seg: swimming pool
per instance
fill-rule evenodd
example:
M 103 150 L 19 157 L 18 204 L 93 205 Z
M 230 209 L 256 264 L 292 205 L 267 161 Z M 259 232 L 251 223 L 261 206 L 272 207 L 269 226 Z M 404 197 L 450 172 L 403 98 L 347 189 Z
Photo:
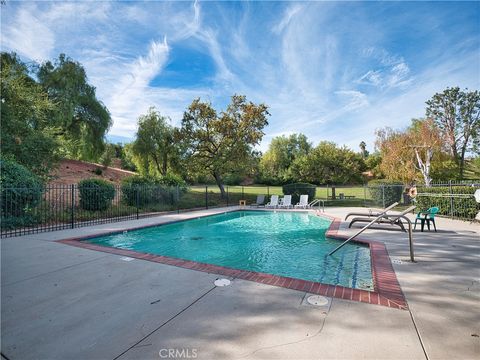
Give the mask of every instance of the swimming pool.
M 349 243 L 332 256 L 327 256 L 328 252 L 338 245 L 339 241 L 326 238 L 325 234 L 332 221 L 314 215 L 308 212 L 235 211 L 226 213 L 115 234 L 83 240 L 93 244 L 131 250 L 236 269 L 252 271 L 353 288 L 373 291 L 370 250 L 367 245 L 356 243 Z

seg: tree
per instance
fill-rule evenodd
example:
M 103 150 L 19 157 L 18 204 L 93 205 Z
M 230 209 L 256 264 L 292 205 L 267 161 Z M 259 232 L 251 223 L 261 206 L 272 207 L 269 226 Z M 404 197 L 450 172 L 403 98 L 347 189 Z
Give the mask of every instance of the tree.
M 146 115 L 140 115 L 138 122 L 138 128 L 132 150 L 136 156 L 143 159 L 145 164 L 143 167 L 148 174 L 151 163 L 158 174 L 165 176 L 172 164 L 178 156 L 178 148 L 175 142 L 175 132 L 173 127 L 169 125 L 166 118 L 160 115 L 152 106 Z
M 339 147 L 333 142 L 322 141 L 312 150 L 306 155 L 298 158 L 292 165 L 292 173 L 296 174 L 295 181 L 306 182 L 317 184 L 340 184 L 359 183 L 362 179 L 361 173 L 364 168 L 364 163 L 362 157 L 346 147 Z
M 423 178 L 425 183 L 428 187 L 432 181 L 431 170 L 434 165 L 434 160 L 437 162 L 445 160 L 444 153 L 442 146 L 442 134 L 432 119 L 413 119 L 410 127 L 403 131 L 395 130 L 388 128 L 378 130 L 377 135 L 376 146 L 380 151 L 382 159 L 380 168 L 388 180 L 401 180 L 406 183 L 416 182 L 420 174 Z
M 369 154 L 369 153 L 366 149 L 366 143 L 364 141 L 361 141 L 360 145 L 359 143 L 359 146 L 361 150 L 361 154 L 363 159 L 367 158 Z
M 264 134 L 263 129 L 268 123 L 267 118 L 269 114 L 266 105 L 262 104 L 257 105 L 247 101 L 245 96 L 234 95 L 226 109 L 218 114 L 211 104 L 198 99 L 194 100 L 185 112 L 182 121 L 181 136 L 186 148 L 186 159 L 189 165 L 202 172 L 207 172 L 213 176 L 221 192 L 221 197 L 225 196 L 222 176 L 226 173 L 233 172 L 237 169 L 249 164 L 251 159 L 254 155 L 254 146 L 259 144 Z
M 55 109 L 54 105 L 48 98 L 46 94 L 30 75 L 29 67 L 18 58 L 16 54 L 1 53 L 1 152 L 3 157 L 10 157 L 38 175 L 46 175 L 58 159 L 58 144 L 53 134 L 55 130 L 49 123 L 48 118 L 49 113 Z
M 293 134 L 289 136 L 280 136 L 273 138 L 266 153 L 262 157 L 260 161 L 260 169 L 262 178 L 268 181 L 272 181 L 278 183 L 284 183 L 291 179 L 290 167 L 296 159 L 309 153 L 312 147 L 306 136 L 302 134 Z
M 380 167 L 382 162 L 382 158 L 379 152 L 375 152 L 371 154 L 365 159 L 365 164 L 366 170 L 367 170 L 371 171 L 372 175 L 377 178 L 380 178 L 384 176 L 382 172 Z
M 71 156 L 79 158 L 94 159 L 101 155 L 104 149 L 104 137 L 112 123 L 109 111 L 102 102 L 96 98 L 96 89 L 88 83 L 86 72 L 81 64 L 61 54 L 56 62 L 47 61 L 40 66 L 37 74 L 39 82 L 48 95 L 49 99 L 57 105 L 51 114 L 54 125 L 60 129 L 56 134 L 64 139 L 64 144 L 68 149 Z
M 417 161 L 417 165 L 416 167 L 421 173 L 424 179 L 424 183 L 429 188 L 432 180 L 430 175 L 431 167 L 431 163 L 435 150 L 440 150 L 442 143 L 442 137 L 436 125 L 432 119 L 419 120 L 416 119 L 412 120 L 412 125 L 407 132 L 407 136 L 410 136 L 411 146 L 414 150 Z
M 459 164 L 460 172 L 462 178 L 465 166 L 465 156 L 470 146 L 472 146 L 478 141 L 480 134 L 480 91 L 461 91 L 459 87 L 453 88 L 448 88 L 441 93 L 437 93 L 427 103 L 426 116 L 433 119 L 444 134 L 447 142 L 450 153 Z

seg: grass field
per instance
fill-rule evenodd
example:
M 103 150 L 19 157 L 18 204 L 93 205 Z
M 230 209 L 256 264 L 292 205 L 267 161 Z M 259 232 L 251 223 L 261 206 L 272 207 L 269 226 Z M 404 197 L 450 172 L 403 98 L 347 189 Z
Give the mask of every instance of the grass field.
M 270 195 L 276 194 L 277 195 L 283 195 L 282 188 L 281 186 L 263 186 L 226 186 L 225 189 L 228 190 L 229 194 L 240 194 L 257 195 L 261 194 Z M 355 197 L 347 200 L 370 200 L 371 198 L 369 191 L 362 186 L 353 186 L 349 187 L 336 187 L 336 197 L 338 198 L 342 192 L 346 197 Z M 325 187 L 317 187 L 315 197 L 319 199 L 331 199 L 332 191 L 332 187 Z M 218 186 L 214 185 L 208 185 L 208 193 L 220 193 Z M 190 191 L 201 192 L 205 192 L 205 186 L 192 186 Z

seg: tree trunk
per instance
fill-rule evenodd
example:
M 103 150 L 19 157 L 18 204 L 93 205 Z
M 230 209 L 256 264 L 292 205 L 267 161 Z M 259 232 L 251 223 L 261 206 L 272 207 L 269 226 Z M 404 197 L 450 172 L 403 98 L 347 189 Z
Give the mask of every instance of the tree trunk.
M 463 178 L 465 163 L 465 158 L 466 146 L 464 146 L 461 151 L 461 155 L 459 161 L 459 167 L 460 179 L 464 179 Z
M 429 174 L 431 165 L 431 160 L 433 156 L 433 151 L 431 148 L 427 148 L 426 151 L 426 158 L 424 163 L 422 159 L 417 148 L 414 148 L 418 163 L 418 167 L 422 174 L 424 178 L 425 186 L 430 188 L 431 184 L 431 180 L 432 180 Z
M 163 154 L 162 165 L 162 175 L 165 176 L 166 176 L 168 168 L 168 157 L 166 153 Z
M 219 188 L 221 193 L 221 197 L 222 199 L 225 198 L 226 194 L 222 180 L 219 174 L 215 171 L 214 170 L 213 175 L 214 177 L 217 185 Z

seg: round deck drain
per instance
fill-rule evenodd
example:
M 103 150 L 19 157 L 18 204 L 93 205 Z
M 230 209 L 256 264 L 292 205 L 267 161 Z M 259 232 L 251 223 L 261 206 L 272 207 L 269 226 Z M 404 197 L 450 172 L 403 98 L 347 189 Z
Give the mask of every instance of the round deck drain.
M 324 306 L 328 304 L 328 299 L 322 296 L 318 295 L 312 295 L 307 298 L 307 302 L 312 305 L 319 306 Z
M 226 279 L 222 278 L 224 279 L 219 279 L 215 280 L 214 285 L 218 287 L 229 286 L 231 283 L 231 281 L 227 279 Z

